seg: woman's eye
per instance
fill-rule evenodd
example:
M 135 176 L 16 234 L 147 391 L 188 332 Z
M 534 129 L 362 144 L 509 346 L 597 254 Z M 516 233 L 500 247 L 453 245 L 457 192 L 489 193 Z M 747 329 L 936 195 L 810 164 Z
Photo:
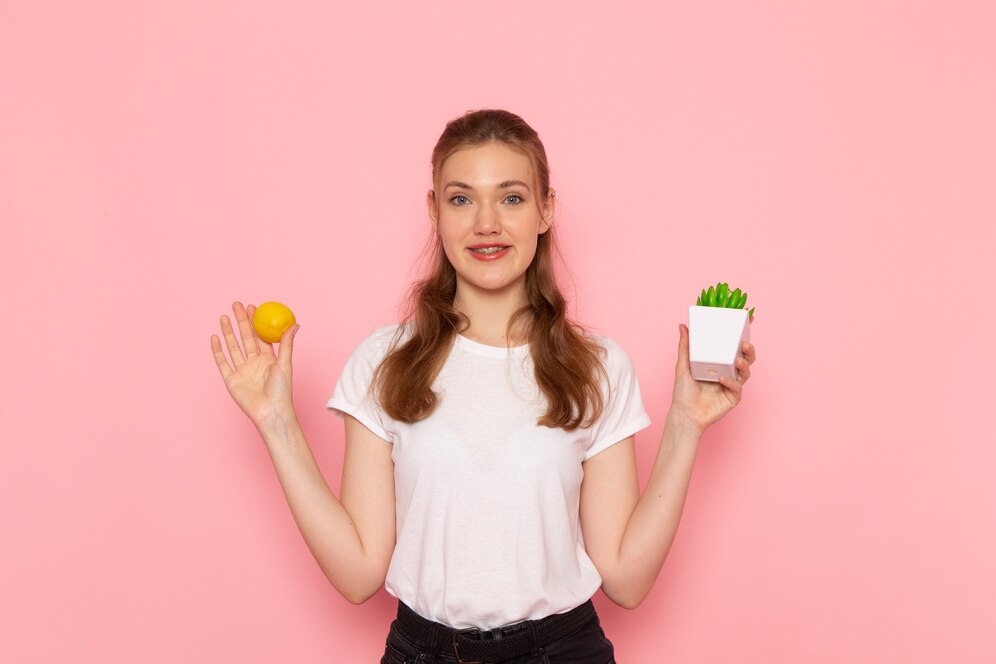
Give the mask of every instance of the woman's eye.
M 513 204 L 517 204 L 522 202 L 522 198 L 518 195 L 512 194 L 512 195 L 507 196 L 506 201 L 511 203 Z
M 459 205 L 463 205 L 470 201 L 466 196 L 462 195 L 458 195 L 451 198 L 449 202 Z

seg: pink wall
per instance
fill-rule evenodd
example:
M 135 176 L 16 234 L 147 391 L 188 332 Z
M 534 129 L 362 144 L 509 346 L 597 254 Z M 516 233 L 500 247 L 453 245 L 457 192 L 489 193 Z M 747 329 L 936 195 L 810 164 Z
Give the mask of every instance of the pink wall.
M 634 612 L 594 598 L 622 663 L 996 661 L 995 430 L 985 413 L 994 399 L 992 259 L 996 211 L 996 8 L 981 2 L 583 3 L 308 3 L 295 7 L 262 2 L 62 3 L 7 1 L 0 6 L 0 207 L 5 252 L 0 265 L 8 353 L 2 373 L 3 453 L 0 469 L 0 660 L 10 662 L 373 662 L 379 657 L 395 603 L 384 591 L 360 608 L 349 604 L 325 581 L 292 520 L 264 446 L 223 388 L 208 342 L 233 300 L 288 302 L 302 322 L 295 353 L 295 402 L 329 483 L 338 491 L 343 425 L 323 408 L 347 354 L 373 327 L 393 320 L 428 227 L 423 205 L 431 146 L 447 120 L 471 108 L 502 106 L 525 116 L 546 142 L 560 204 L 558 221 L 581 319 L 621 342 L 635 361 L 654 425 L 637 438 L 643 481 L 652 462 L 669 402 L 680 322 L 702 286 L 721 279 L 746 287 L 757 310 L 753 333 L 759 356 L 743 404 L 705 435 L 676 543 L 651 596 Z

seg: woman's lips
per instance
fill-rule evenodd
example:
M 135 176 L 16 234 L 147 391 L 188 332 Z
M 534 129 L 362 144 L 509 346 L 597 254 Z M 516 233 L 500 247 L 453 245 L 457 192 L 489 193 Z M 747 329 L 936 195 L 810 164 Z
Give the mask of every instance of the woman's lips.
M 510 246 L 506 246 L 493 253 L 481 253 L 469 247 L 468 251 L 471 255 L 474 258 L 481 261 L 493 261 L 498 259 L 507 254 L 511 247 Z

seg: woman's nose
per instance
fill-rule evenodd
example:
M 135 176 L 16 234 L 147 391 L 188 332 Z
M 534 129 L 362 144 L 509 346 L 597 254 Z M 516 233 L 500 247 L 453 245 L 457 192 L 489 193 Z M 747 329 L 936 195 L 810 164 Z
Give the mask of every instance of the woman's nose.
M 486 205 L 481 205 L 475 219 L 475 233 L 486 235 L 492 234 L 500 232 L 500 225 L 499 214 L 493 207 Z

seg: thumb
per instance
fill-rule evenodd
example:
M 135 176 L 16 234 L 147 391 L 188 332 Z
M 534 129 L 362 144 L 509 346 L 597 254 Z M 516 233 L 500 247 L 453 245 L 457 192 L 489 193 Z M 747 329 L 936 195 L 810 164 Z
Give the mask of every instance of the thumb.
M 281 368 L 290 374 L 291 370 L 291 360 L 294 338 L 301 325 L 295 324 L 283 332 L 281 336 L 277 357 L 277 361 Z
M 678 356 L 676 366 L 676 373 L 680 374 L 690 372 L 689 351 L 688 329 L 684 324 L 679 324 L 679 339 Z

